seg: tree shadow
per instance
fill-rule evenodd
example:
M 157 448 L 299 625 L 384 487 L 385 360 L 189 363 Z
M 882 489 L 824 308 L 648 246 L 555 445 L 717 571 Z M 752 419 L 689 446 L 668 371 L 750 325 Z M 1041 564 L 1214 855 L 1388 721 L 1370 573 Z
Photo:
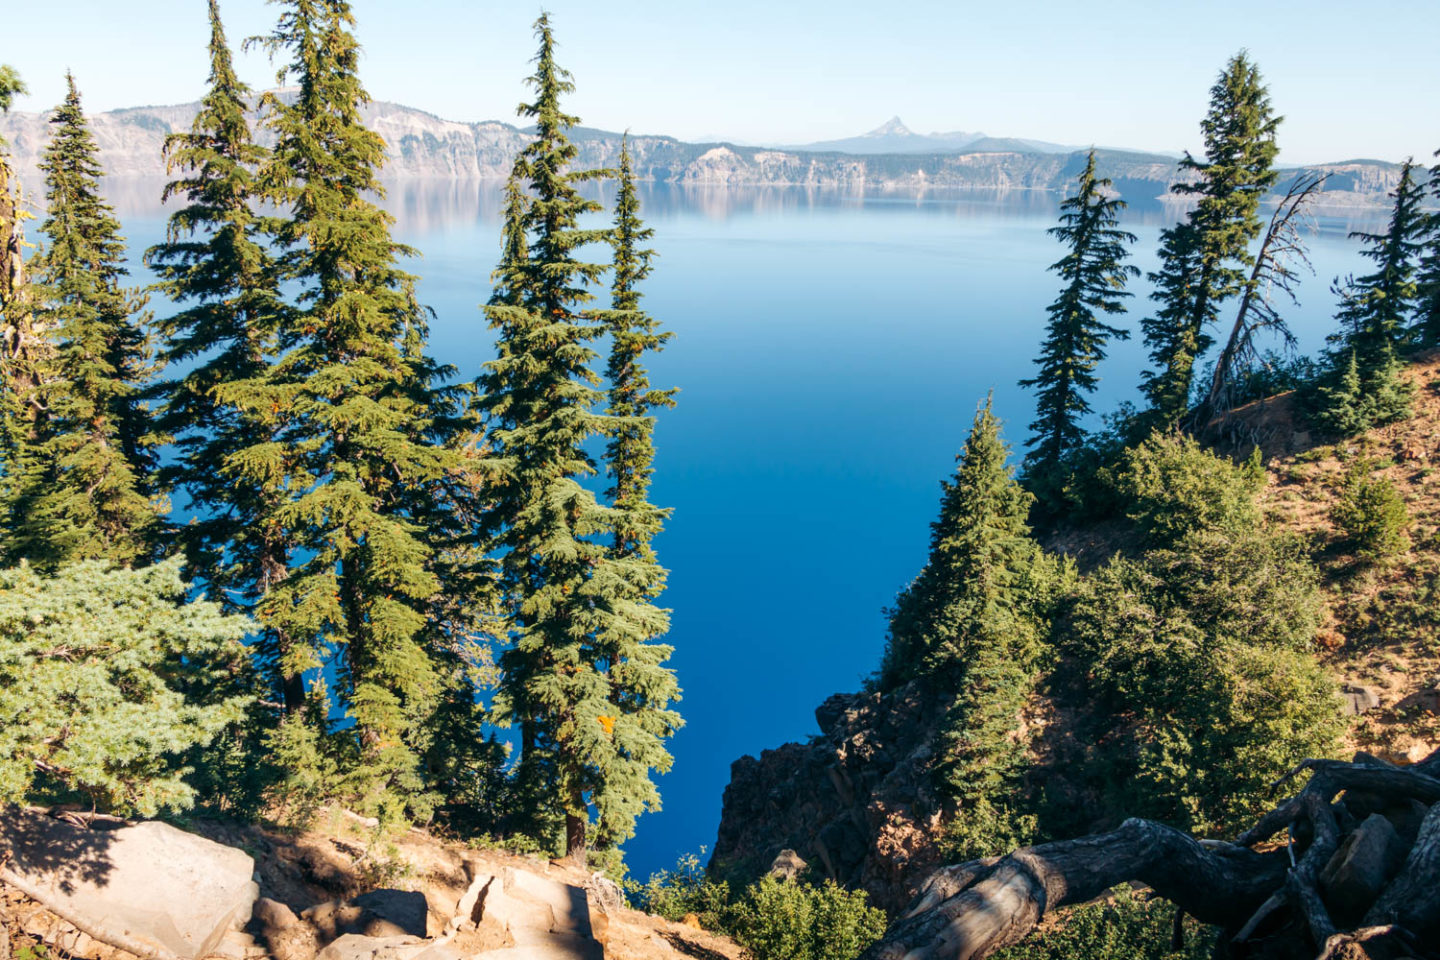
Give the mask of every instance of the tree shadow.
M 700 960 L 730 960 L 723 953 L 688 940 L 679 934 L 667 931 L 661 931 L 661 934 L 671 947 L 684 956 Z
M 53 889 L 71 895 L 79 885 L 103 887 L 108 884 L 113 865 L 110 851 L 118 839 L 114 823 L 99 820 L 88 830 L 31 810 L 12 807 L 0 809 L 0 875 L 28 894 L 33 889 Z

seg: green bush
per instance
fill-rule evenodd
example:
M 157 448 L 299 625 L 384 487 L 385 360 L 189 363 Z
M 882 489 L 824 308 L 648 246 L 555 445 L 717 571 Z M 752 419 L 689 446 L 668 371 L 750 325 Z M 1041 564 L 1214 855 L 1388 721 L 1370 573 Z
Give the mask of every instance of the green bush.
M 752 886 L 731 906 L 725 931 L 758 960 L 852 960 L 885 932 L 886 920 L 883 911 L 869 906 L 864 891 L 848 891 L 828 879 L 816 887 L 799 880 L 781 880 L 768 876 Z
M 1215 940 L 1214 928 L 1204 927 L 1187 917 L 1184 927 L 1184 943 L 1180 949 L 1171 949 L 1175 907 L 1164 900 L 1145 900 L 1123 886 L 1103 902 L 1081 906 L 1070 911 L 1060 923 L 994 955 L 994 960 L 1210 960 Z
M 1392 482 L 1388 478 L 1374 474 L 1375 466 L 1372 461 L 1362 458 L 1352 464 L 1342 484 L 1339 498 L 1330 512 L 1330 519 L 1347 543 L 1353 545 L 1362 557 L 1378 559 L 1407 550 L 1410 542 L 1407 534 L 1411 521 L 1404 502 Z
M 1266 481 L 1258 450 L 1242 466 L 1208 452 L 1191 438 L 1173 433 L 1154 433 L 1126 453 L 1115 476 L 1115 485 L 1128 504 L 1127 514 L 1139 525 L 1151 546 L 1166 547 L 1199 530 L 1239 534 L 1258 527 L 1262 519 L 1255 497 Z
M 849 891 L 829 880 L 817 886 L 800 879 L 782 880 L 767 875 L 734 897 L 728 883 L 709 879 L 696 855 L 683 856 L 674 870 L 655 874 L 634 896 L 639 908 L 677 922 L 687 914 L 695 914 L 705 928 L 731 936 L 755 960 L 852 960 L 883 934 L 887 922 L 883 911 L 869 906 L 864 891 Z
M 1084 670 L 1086 691 L 1100 709 L 1093 734 L 1098 764 L 1090 773 L 1110 795 L 1112 808 L 1200 830 L 1231 830 L 1269 805 L 1268 781 L 1303 758 L 1333 754 L 1344 726 L 1333 682 L 1309 651 L 1320 619 L 1316 573 L 1292 543 L 1254 532 L 1234 539 L 1215 533 L 1193 534 L 1171 549 L 1151 551 L 1138 560 L 1117 559 L 1093 576 L 1079 593 L 1064 642 Z

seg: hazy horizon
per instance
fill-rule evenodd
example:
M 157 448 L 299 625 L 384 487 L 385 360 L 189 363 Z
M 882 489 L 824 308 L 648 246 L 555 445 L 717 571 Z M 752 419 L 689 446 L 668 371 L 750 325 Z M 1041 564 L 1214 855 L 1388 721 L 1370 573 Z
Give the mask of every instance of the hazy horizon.
M 1094 144 L 1160 153 L 1200 149 L 1198 126 L 1216 73 L 1235 50 L 1248 48 L 1269 84 L 1276 110 L 1287 118 L 1280 131 L 1281 163 L 1300 164 L 1360 158 L 1428 161 L 1440 141 L 1440 107 L 1415 92 L 1440 89 L 1440 61 L 1430 48 L 1440 31 L 1440 4 L 1403 0 L 1373 4 L 1361 18 L 1336 1 L 1309 4 L 1300 18 L 1283 3 L 1258 11 L 1227 0 L 1201 11 L 1163 9 L 1124 0 L 1079 9 L 1048 0 L 1024 8 L 922 1 L 883 11 L 851 0 L 823 4 L 809 0 L 772 11 L 757 0 L 735 0 L 725 8 L 681 9 L 652 0 L 631 0 L 599 10 L 576 0 L 549 3 L 560 45 L 559 57 L 578 83 L 571 107 L 587 126 L 703 141 L 794 145 L 857 136 L 897 115 L 917 134 L 962 130 L 1070 144 Z M 0 62 L 16 66 L 32 90 L 14 108 L 32 113 L 48 110 L 63 96 L 63 73 L 73 69 L 90 111 L 194 101 L 204 92 L 207 30 L 203 0 L 163 0 L 123 9 L 97 0 L 77 0 L 63 5 L 28 5 L 7 15 L 15 45 L 0 48 Z M 371 95 L 461 122 L 514 121 L 533 49 L 530 25 L 540 6 L 436 0 L 423 17 L 381 0 L 354 0 L 357 32 L 365 52 L 360 73 Z M 262 0 L 224 0 L 222 11 L 241 77 L 257 89 L 274 86 L 275 69 L 260 51 L 240 52 L 243 38 L 270 31 L 277 11 Z

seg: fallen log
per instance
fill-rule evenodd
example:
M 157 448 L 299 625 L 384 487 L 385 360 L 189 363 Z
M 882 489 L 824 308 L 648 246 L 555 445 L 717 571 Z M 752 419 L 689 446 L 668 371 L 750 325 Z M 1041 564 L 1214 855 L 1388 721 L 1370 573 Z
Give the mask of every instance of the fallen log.
M 1226 956 L 1251 959 L 1272 956 L 1440 958 L 1434 947 L 1440 940 L 1440 753 L 1439 749 L 1419 763 L 1401 768 L 1362 754 L 1352 761 L 1308 760 L 1276 783 L 1277 787 L 1308 772 L 1308 782 L 1233 842 L 1199 840 L 1152 820 L 1130 819 L 1110 833 L 1022 848 L 1007 855 L 946 867 L 931 875 L 906 913 L 863 956 L 863 960 L 981 960 L 1027 937 L 1049 911 L 1095 899 L 1121 883 L 1142 883 L 1198 920 L 1221 927 Z M 1354 929 L 1339 928 L 1318 879 L 1358 821 L 1335 798 L 1348 791 L 1396 804 L 1416 801 L 1429 807 L 1402 866 L 1367 911 L 1364 903 L 1354 911 L 1365 919 Z M 1262 851 L 1256 847 L 1286 832 L 1286 843 Z M 1282 934 L 1257 938 L 1262 929 Z

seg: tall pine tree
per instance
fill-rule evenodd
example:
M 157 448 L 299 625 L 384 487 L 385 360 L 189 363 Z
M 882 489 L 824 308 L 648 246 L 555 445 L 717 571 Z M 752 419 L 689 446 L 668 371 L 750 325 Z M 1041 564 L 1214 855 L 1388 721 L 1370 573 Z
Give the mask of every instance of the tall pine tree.
M 1068 456 L 1084 442 L 1085 432 L 1080 420 L 1092 410 L 1085 395 L 1094 391 L 1099 378 L 1094 374 L 1110 338 L 1128 339 L 1129 332 L 1106 323 L 1104 318 L 1123 313 L 1127 280 L 1139 274 L 1139 269 L 1125 263 L 1126 245 L 1136 242 L 1134 234 L 1118 229 L 1118 215 L 1126 203 L 1109 195 L 1111 180 L 1096 176 L 1095 154 L 1092 150 L 1078 179 L 1076 193 L 1062 202 L 1060 224 L 1047 231 L 1069 249 L 1064 257 L 1050 267 L 1066 283 L 1060 295 L 1048 309 L 1049 321 L 1035 377 L 1020 381 L 1020 385 L 1037 389 L 1037 418 L 1031 425 L 1030 452 L 1026 459 L 1026 471 L 1037 480 L 1057 478 Z
M 1414 176 L 1413 163 L 1405 161 L 1385 233 L 1354 232 L 1349 236 L 1366 244 L 1360 254 L 1376 264 L 1375 272 L 1334 285 L 1341 302 L 1337 316 L 1341 329 L 1330 336 L 1329 371 L 1318 388 L 1317 420 L 1328 429 L 1348 435 L 1408 415 L 1413 389 L 1399 379 L 1400 354 L 1410 345 L 1410 326 L 1417 302 L 1417 264 L 1429 221 L 1421 206 L 1425 192 Z
M 103 559 L 125 565 L 145 562 L 155 553 L 163 509 L 154 484 L 157 437 L 141 394 L 154 372 L 145 296 L 123 286 L 125 243 L 111 208 L 100 197 L 97 146 L 87 124 L 73 76 L 67 75 L 67 97 L 50 119 L 55 131 L 41 165 L 46 184 L 47 216 L 40 231 L 47 244 L 37 259 L 36 282 L 44 292 L 37 302 L 35 324 L 53 343 L 38 378 L 43 407 L 24 450 L 15 457 L 15 479 L 8 482 L 3 555 L 8 564 L 25 557 L 46 570 L 76 560 Z
M 1425 246 L 1420 261 L 1417 282 L 1418 303 L 1414 323 L 1414 331 L 1417 344 L 1424 348 L 1440 346 L 1440 212 L 1433 212 L 1428 216 Z M 1429 190 L 1433 205 L 1440 207 L 1440 162 L 1429 170 Z M 1436 157 L 1440 157 L 1440 151 L 1436 151 Z
M 932 525 L 930 554 L 924 569 L 897 600 L 878 683 L 882 691 L 916 679 L 947 704 L 933 773 L 951 809 L 949 839 L 955 855 L 965 856 L 1028 839 L 1027 820 L 1005 807 L 1024 759 L 1024 746 L 1014 737 L 1021 707 L 1032 687 L 1050 593 L 1059 573 L 1031 538 L 1026 520 L 1032 498 L 1014 480 L 1006 464 L 1008 452 L 988 398 L 978 410 L 953 479 L 944 483 L 939 517 Z
M 289 573 L 290 549 L 274 516 L 286 498 L 287 446 L 277 440 L 286 416 L 279 392 L 267 388 L 266 375 L 278 352 L 278 331 L 286 309 L 278 293 L 278 268 L 268 251 L 272 224 L 254 211 L 255 173 L 266 152 L 255 143 L 246 117 L 250 90 L 235 75 L 216 0 L 210 0 L 209 86 L 190 131 L 167 136 L 164 153 L 173 179 L 165 188 L 165 200 L 181 199 L 183 205 L 170 216 L 165 242 L 147 251 L 146 262 L 160 277 L 159 289 L 184 309 L 158 322 L 166 363 L 192 366 L 182 378 L 167 384 L 158 422 L 174 442 L 175 455 L 168 473 L 187 494 L 196 516 L 179 532 L 192 572 L 204 581 L 212 598 L 233 609 L 250 609 Z M 278 692 L 292 708 L 300 704 L 303 692 L 294 685 Z M 267 636 L 259 645 L 271 654 L 280 644 Z
M 613 272 L 610 310 L 597 313 L 612 338 L 607 367 L 609 414 L 614 419 L 605 458 L 612 483 L 607 493 L 612 503 L 613 555 L 624 575 L 615 579 L 608 600 L 615 612 L 611 629 L 598 638 L 596 654 L 610 684 L 613 722 L 607 732 L 615 749 L 592 793 L 598 841 L 607 844 L 619 843 L 633 834 L 635 817 L 643 810 L 659 809 L 659 794 L 649 776 L 650 769 L 668 770 L 672 759 L 663 743 L 681 723 L 668 704 L 680 695 L 674 673 L 664 665 L 673 648 L 653 642 L 668 628 L 668 616 L 652 604 L 664 587 L 666 577 L 651 544 L 670 512 L 649 502 L 653 457 L 654 410 L 674 406 L 674 389 L 653 389 L 643 360 L 646 353 L 661 350 L 671 336 L 641 306 L 640 285 L 649 274 L 654 251 L 642 247 L 654 234 L 642 221 L 627 139 L 622 140 L 613 236 Z
M 35 428 L 44 404 L 38 390 L 41 358 L 48 354 L 49 343 L 36 329 L 31 290 L 26 281 L 24 254 L 24 221 L 30 217 L 24 208 L 19 182 L 12 167 L 4 139 L 0 137 L 0 506 L 11 502 L 6 489 L 14 482 L 23 462 L 25 449 L 36 441 Z M 8 65 L 0 65 L 0 114 L 9 112 L 14 96 L 28 92 L 15 69 Z M 0 515 L 0 529 L 8 528 L 11 522 Z
M 1216 322 L 1220 305 L 1243 289 L 1254 263 L 1248 247 L 1263 229 L 1258 204 L 1279 176 L 1272 166 L 1278 149 L 1274 138 L 1281 119 L 1274 115 L 1268 92 L 1257 69 L 1244 50 L 1230 59 L 1211 90 L 1209 110 L 1201 125 L 1206 158 L 1202 161 L 1187 153 L 1179 164 L 1183 179 L 1172 186 L 1172 192 L 1196 199 L 1186 223 L 1169 229 L 1162 234 L 1161 270 L 1151 276 L 1159 309 L 1141 325 L 1157 370 L 1145 374 L 1144 385 L 1154 420 L 1163 425 L 1175 425 L 1188 410 L 1195 363 L 1213 341 L 1205 331 Z
M 297 288 L 296 302 L 279 329 L 280 356 L 267 373 L 262 390 L 286 416 L 276 453 L 290 469 L 289 498 L 275 513 L 279 537 L 293 550 L 290 574 L 272 587 L 256 614 L 287 646 L 277 651 L 278 686 L 289 687 L 308 672 L 333 662 L 337 700 L 355 725 L 330 738 L 351 801 L 396 815 L 402 802 L 421 815 L 428 803 L 418 763 L 444 683 L 424 636 L 430 604 L 440 590 L 431 546 L 417 517 L 430 511 L 425 501 L 456 463 L 457 451 L 434 440 L 437 423 L 429 379 L 439 371 L 422 353 L 427 316 L 415 297 L 415 279 L 396 264 L 413 252 L 391 238 L 392 217 L 376 206 L 384 142 L 362 124 L 360 109 L 369 100 L 357 76 L 359 52 L 350 5 L 344 0 L 283 0 L 280 21 L 263 45 L 290 58 L 279 74 L 297 85 L 293 98 L 268 93 L 262 100 L 275 145 L 258 176 L 262 196 L 287 212 L 279 228 L 281 279 Z M 318 709 L 291 712 L 276 747 L 291 756 L 310 755 L 315 730 L 329 720 Z
M 520 791 L 534 805 L 532 831 L 563 821 L 567 857 L 584 862 L 590 831 L 590 806 L 600 809 L 599 840 L 623 839 L 635 812 L 656 802 L 648 768 L 669 765 L 662 741 L 679 720 L 666 706 L 675 691 L 673 675 L 662 666 L 670 648 L 649 641 L 667 629 L 667 615 L 649 602 L 661 576 L 650 558 L 623 555 L 603 539 L 622 526 L 624 510 L 605 507 L 579 482 L 597 471 L 585 442 L 636 421 L 596 412 L 603 396 L 591 364 L 598 356 L 589 343 L 604 330 L 584 309 L 606 267 L 577 258 L 582 246 L 611 239 L 611 231 L 580 228 L 580 217 L 599 209 L 577 189 L 605 172 L 572 169 L 577 150 L 566 133 L 579 119 L 564 113 L 559 100 L 574 89 L 569 74 L 556 64 L 550 19 L 544 14 L 534 24 L 540 47 L 529 83 L 536 97 L 518 111 L 535 122 L 536 137 L 515 160 L 502 259 L 486 315 L 497 336 L 497 356 L 482 373 L 480 407 L 491 425 L 492 462 L 496 472 L 485 529 L 488 544 L 500 559 L 510 645 L 500 659 L 504 679 L 495 704 L 499 718 L 519 725 L 521 737 Z

